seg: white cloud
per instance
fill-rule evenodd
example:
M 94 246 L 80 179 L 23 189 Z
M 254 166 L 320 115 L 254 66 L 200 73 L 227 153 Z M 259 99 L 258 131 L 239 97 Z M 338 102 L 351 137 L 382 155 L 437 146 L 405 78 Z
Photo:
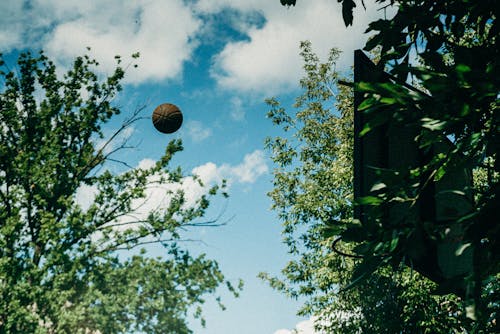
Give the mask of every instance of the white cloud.
M 181 73 L 183 62 L 190 58 L 197 43 L 190 39 L 200 27 L 200 22 L 194 17 L 192 12 L 179 0 L 158 0 L 154 1 L 137 1 L 136 6 L 114 5 L 105 16 L 95 21 L 91 20 L 87 17 L 59 26 L 54 33 L 52 39 L 48 44 L 48 49 L 57 52 L 64 50 L 67 55 L 74 56 L 82 51 L 75 51 L 80 47 L 88 45 L 92 46 L 97 58 L 106 61 L 105 67 L 113 66 L 113 55 L 118 54 L 126 56 L 140 50 L 139 70 L 132 73 L 127 79 L 136 82 L 142 82 L 148 80 L 159 80 L 177 77 Z M 117 1 L 121 4 L 130 4 L 130 2 Z M 101 10 L 99 5 L 96 9 Z
M 279 8 L 280 6 L 279 1 L 259 0 L 255 0 L 251 1 L 245 0 L 200 0 L 195 4 L 195 9 L 200 12 L 209 13 L 215 13 L 220 11 L 226 8 L 232 8 L 241 11 L 263 11 L 267 9 L 274 8 Z
M 104 137 L 96 139 L 94 145 L 96 150 L 101 150 L 102 148 L 104 154 L 108 154 L 119 148 L 120 146 L 125 144 L 133 134 L 135 130 L 134 126 L 129 126 L 117 133 L 118 129 L 108 129 L 104 130 Z
M 211 186 L 223 180 L 210 172 L 211 165 L 209 163 L 193 169 L 193 174 L 197 174 L 203 185 L 194 176 L 187 176 L 183 178 L 178 183 L 160 182 L 162 175 L 152 175 L 148 180 L 149 184 L 145 190 L 144 197 L 132 200 L 131 206 L 132 210 L 129 214 L 121 217 L 112 224 L 120 223 L 123 228 L 134 228 L 136 225 L 124 225 L 127 223 L 144 220 L 150 212 L 160 212 L 168 208 L 173 195 L 178 191 L 183 191 L 185 200 L 184 208 L 194 207 L 202 195 L 206 194 Z M 75 197 L 75 202 L 85 211 L 91 206 L 97 194 L 98 190 L 96 186 L 90 186 L 83 184 L 77 190 Z M 143 159 L 138 163 L 137 168 L 144 169 L 153 167 L 156 162 L 151 159 Z
M 93 202 L 98 191 L 96 186 L 91 186 L 84 184 L 82 184 L 77 190 L 75 194 L 75 202 L 80 205 L 81 209 L 85 211 L 91 206 Z
M 192 170 L 192 174 L 196 175 L 201 179 L 203 183 L 208 184 L 213 183 L 217 183 L 221 182 L 224 177 L 222 175 L 217 165 L 212 162 L 209 162 L 205 164 L 197 167 L 196 167 Z
M 250 184 L 256 182 L 258 178 L 268 172 L 268 167 L 265 161 L 264 153 L 260 150 L 256 150 L 253 152 L 245 155 L 241 163 L 234 165 L 225 163 L 219 166 L 212 162 L 208 162 L 192 169 L 191 173 L 198 178 L 188 177 L 182 179 L 181 184 L 175 189 L 181 189 L 184 193 L 184 197 L 186 201 L 185 207 L 193 206 L 202 195 L 206 194 L 213 185 L 219 184 L 226 179 L 228 188 L 235 183 L 246 184 Z M 202 183 L 201 185 L 198 180 Z
M 141 160 L 138 165 L 137 168 L 141 169 L 145 169 L 152 168 L 156 163 L 156 161 L 155 160 L 146 158 L 146 159 Z
M 245 155 L 241 163 L 234 165 L 225 163 L 219 166 L 212 162 L 208 162 L 192 169 L 191 173 L 197 177 L 188 176 L 182 179 L 180 184 L 154 186 L 147 190 L 148 204 L 142 206 L 141 211 L 147 212 L 149 210 L 161 207 L 165 207 L 169 200 L 167 191 L 183 190 L 186 202 L 185 207 L 192 207 L 200 197 L 208 192 L 213 185 L 220 184 L 223 179 L 227 180 L 229 186 L 236 183 L 254 183 L 261 176 L 268 172 L 268 167 L 265 161 L 264 153 L 260 150 L 255 151 Z M 152 160 L 147 159 L 140 162 L 138 166 L 145 165 L 151 165 Z
M 227 44 L 221 52 L 215 57 L 212 75 L 217 81 L 221 87 L 243 91 L 252 91 L 269 95 L 275 94 L 295 86 L 302 73 L 302 64 L 299 54 L 299 42 L 303 40 L 311 40 L 315 50 L 320 56 L 325 57 L 331 47 L 338 47 L 344 52 L 339 65 L 345 68 L 352 63 L 352 51 L 356 48 L 362 47 L 366 38 L 363 34 L 369 21 L 380 15 L 375 4 L 367 1 L 367 12 L 358 7 L 355 13 L 354 27 L 345 28 L 341 13 L 341 5 L 335 1 L 327 0 L 299 1 L 296 7 L 287 9 L 281 6 L 275 1 L 276 5 L 269 5 L 259 4 L 266 21 L 262 27 L 250 26 L 246 32 L 249 41 L 235 41 Z M 207 10 L 215 11 L 226 6 L 241 10 L 255 10 L 257 6 L 250 6 L 247 1 L 227 1 L 219 0 L 216 5 L 209 6 L 206 0 L 202 2 Z
M 225 165 L 221 166 L 221 170 L 228 175 L 229 180 L 235 180 L 240 183 L 254 183 L 258 177 L 267 173 L 268 171 L 268 167 L 265 161 L 264 154 L 262 150 L 257 150 L 249 154 L 245 155 L 243 162 L 238 165 L 234 166 Z
M 269 170 L 265 160 L 264 152 L 260 150 L 256 150 L 245 155 L 241 163 L 233 165 L 225 163 L 219 166 L 212 162 L 207 163 L 197 167 L 192 170 L 192 174 L 197 175 L 204 185 L 208 186 L 219 183 L 224 179 L 226 180 L 229 186 L 236 183 L 255 183 L 259 177 L 267 173 Z
M 120 223 L 130 222 L 145 219 L 150 212 L 168 208 L 173 193 L 179 190 L 183 191 L 185 202 L 184 207 L 187 208 L 193 207 L 200 198 L 207 193 L 212 186 L 221 183 L 224 178 L 228 181 L 228 186 L 235 183 L 254 183 L 259 177 L 268 172 L 268 168 L 262 151 L 257 150 L 244 156 L 243 161 L 239 164 L 234 165 L 228 164 L 223 164 L 219 166 L 212 162 L 208 162 L 192 169 L 191 174 L 195 176 L 187 176 L 181 179 L 180 183 L 162 183 L 158 182 L 162 175 L 155 175 L 150 178 L 150 184 L 145 191 L 144 198 L 134 200 L 132 203 L 133 212 L 126 217 L 120 218 Z M 85 210 L 89 208 L 93 201 L 97 193 L 97 188 L 93 186 L 81 185 L 77 191 L 75 197 L 75 201 Z M 155 161 L 151 159 L 143 159 L 138 163 L 137 167 L 142 169 L 154 166 Z
M 282 329 L 280 329 L 274 332 L 274 334 L 320 334 L 320 332 L 315 331 L 314 328 L 314 324 L 316 320 L 315 316 L 310 318 L 310 319 L 300 322 L 297 324 L 294 330 Z
M 211 162 L 207 163 L 194 168 L 191 172 L 195 177 L 189 176 L 182 179 L 180 184 L 176 186 L 174 190 L 182 190 L 184 194 L 185 203 L 184 207 L 188 208 L 194 206 L 199 199 L 204 195 L 206 195 L 211 187 L 217 184 L 221 184 L 223 177 L 215 164 Z
M 291 334 L 293 333 L 289 330 L 285 329 L 281 329 L 276 331 L 275 330 L 274 334 Z
M 0 1 L 0 13 L 2 13 L 2 18 L 0 21 L 0 50 L 4 50 L 9 48 L 18 46 L 21 42 L 22 38 L 22 22 L 18 18 L 22 12 L 23 3 L 20 1 Z
M 141 52 L 138 71 L 130 69 L 125 81 L 131 83 L 139 83 L 149 80 L 161 80 L 179 77 L 184 62 L 190 59 L 198 43 L 195 36 L 201 27 L 201 22 L 183 0 L 140 0 L 128 1 L 114 0 L 102 1 L 98 0 L 74 1 L 52 0 L 53 1 L 35 0 L 27 7 L 1 4 L 2 13 L 11 12 L 12 21 L 2 19 L 0 37 L 0 47 L 25 46 L 43 49 L 60 64 L 67 65 L 75 57 L 87 52 L 86 47 L 92 47 L 91 55 L 100 62 L 99 69 L 108 74 L 115 66 L 114 56 L 118 54 L 124 57 L 124 65 L 130 61 L 130 55 L 136 52 Z M 32 38 L 23 41 L 25 45 L 21 45 L 21 37 L 27 34 Z M 11 1 L 9 3 L 23 3 Z
M 295 86 L 302 73 L 298 47 L 301 40 L 311 40 L 316 51 L 324 57 L 332 46 L 338 47 L 345 52 L 340 64 L 344 67 L 352 63 L 352 50 L 363 45 L 363 33 L 368 22 L 383 14 L 372 1 L 366 1 L 367 11 L 358 6 L 355 13 L 354 27 L 345 28 L 341 15 L 341 5 L 332 0 L 298 1 L 296 7 L 286 9 L 278 1 L 260 0 L 203 0 L 186 2 L 182 0 L 115 0 L 101 1 L 33 0 L 27 5 L 20 1 L 0 1 L 0 12 L 5 14 L 0 23 L 0 48 L 21 47 L 43 48 L 61 64 L 66 64 L 76 56 L 86 52 L 85 46 L 93 47 L 91 54 L 99 60 L 102 72 L 108 72 L 115 67 L 114 55 L 119 54 L 127 58 L 138 50 L 141 54 L 138 70 L 130 69 L 125 80 L 129 83 L 136 83 L 177 78 L 181 75 L 183 65 L 192 58 L 195 48 L 204 41 L 205 33 L 222 18 L 247 37 L 243 40 L 232 39 L 213 59 L 212 75 L 221 87 L 260 94 L 272 95 Z M 230 19 L 217 17 L 226 8 L 235 10 L 237 14 Z M 214 32 L 213 37 L 218 38 L 221 34 Z
M 231 119 L 235 121 L 243 121 L 245 118 L 246 113 L 244 109 L 242 100 L 241 99 L 237 97 L 233 97 L 230 101 L 231 108 L 230 115 Z
M 173 195 L 178 191 L 182 191 L 185 201 L 183 207 L 187 209 L 195 206 L 197 201 L 204 195 L 208 193 L 209 189 L 216 184 L 220 184 L 222 178 L 217 173 L 217 169 L 213 163 L 208 163 L 197 167 L 192 170 L 192 174 L 197 176 L 187 176 L 183 178 L 177 183 L 172 183 L 158 182 L 162 175 L 157 175 L 151 176 L 149 180 L 150 184 L 146 189 L 144 198 L 134 200 L 131 207 L 134 208 L 133 213 L 128 216 L 123 218 L 121 222 L 140 220 L 146 218 L 149 213 L 153 211 L 161 211 L 168 208 Z M 153 166 L 155 161 L 151 159 L 143 159 L 138 163 L 138 168 L 148 168 Z
M 206 127 L 200 121 L 196 121 L 192 120 L 187 122 L 185 126 L 185 130 L 190 139 L 195 142 L 200 142 L 208 138 L 212 135 L 212 131 L 211 129 Z

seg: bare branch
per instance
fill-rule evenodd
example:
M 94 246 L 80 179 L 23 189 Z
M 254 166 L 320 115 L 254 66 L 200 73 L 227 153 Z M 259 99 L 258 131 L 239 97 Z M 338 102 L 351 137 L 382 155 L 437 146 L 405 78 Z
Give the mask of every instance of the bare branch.
M 136 243 L 136 244 L 125 247 L 118 247 L 114 249 L 110 249 L 106 250 L 108 251 L 131 250 L 139 246 L 141 246 L 149 244 L 156 244 L 161 243 L 161 244 L 169 242 L 197 242 L 202 244 L 206 244 L 201 240 L 197 239 L 179 239 L 173 238 L 163 239 L 159 239 L 140 242 Z
M 91 159 L 87 165 L 83 167 L 78 175 L 75 175 L 75 177 L 81 177 L 83 173 L 83 175 L 87 175 L 93 169 L 107 160 L 110 160 L 110 156 L 123 149 L 132 148 L 132 147 L 125 146 L 129 138 L 125 138 L 121 145 L 118 148 L 111 150 L 111 152 L 104 154 L 106 149 L 122 132 L 128 128 L 133 124 L 138 121 L 146 118 L 138 116 L 146 107 L 145 105 L 136 108 L 131 116 L 124 120 L 119 129 L 115 131 L 95 154 L 93 159 Z

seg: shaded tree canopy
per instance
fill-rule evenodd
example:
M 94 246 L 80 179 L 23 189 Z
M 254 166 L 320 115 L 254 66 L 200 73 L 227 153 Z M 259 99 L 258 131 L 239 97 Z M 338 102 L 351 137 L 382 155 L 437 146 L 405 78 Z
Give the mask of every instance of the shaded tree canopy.
M 260 276 L 274 288 L 293 298 L 304 298 L 305 302 L 299 313 L 303 315 L 313 315 L 318 318 L 317 325 L 329 333 L 462 333 L 473 329 L 473 325 L 466 317 L 465 305 L 461 299 L 452 295 L 437 296 L 433 294 L 437 285 L 408 267 L 380 265 L 368 276 L 353 285 L 351 281 L 359 275 L 358 267 L 363 259 L 355 253 L 361 245 L 355 242 L 343 242 L 338 237 L 339 233 L 353 224 L 353 92 L 352 88 L 338 83 L 349 81 L 337 72 L 335 66 L 340 51 L 333 48 L 327 61 L 321 62 L 313 51 L 310 42 L 301 42 L 301 51 L 306 75 L 299 81 L 303 92 L 296 98 L 293 108 L 286 108 L 275 98 L 267 100 L 270 110 L 268 115 L 272 122 L 283 131 L 280 136 L 267 138 L 266 145 L 275 164 L 273 190 L 268 194 L 273 202 L 273 207 L 283 224 L 283 236 L 293 258 L 282 271 L 282 279 L 263 272 Z M 489 290 L 485 289 L 483 294 L 487 295 Z
M 19 56 L 17 64 L 11 68 L 1 59 L 0 86 L 0 333 L 190 333 L 186 319 L 189 311 L 199 318 L 205 295 L 212 294 L 221 283 L 227 283 L 230 290 L 237 294 L 236 290 L 226 281 L 216 262 L 203 256 L 193 256 L 181 246 L 180 229 L 190 226 L 218 224 L 201 220 L 209 204 L 209 198 L 223 189 L 216 185 L 189 207 L 179 183 L 185 176 L 181 170 L 170 166 L 172 156 L 183 148 L 180 141 L 171 141 L 166 147 L 164 156 L 149 168 L 129 168 L 123 173 L 112 173 L 108 167 L 116 152 L 127 148 L 127 143 L 119 140 L 121 133 L 140 118 L 140 108 L 128 116 L 118 130 L 109 138 L 104 137 L 103 128 L 112 117 L 120 113 L 120 109 L 113 105 L 113 100 L 121 89 L 120 82 L 125 74 L 118 56 L 115 72 L 101 80 L 93 71 L 98 64 L 87 56 L 76 58 L 72 66 L 61 78 L 57 74 L 55 64 L 42 53 L 35 55 L 25 52 Z M 141 215 L 136 212 L 144 204 L 149 187 L 163 187 L 168 202 L 165 206 Z M 131 253 L 122 253 L 148 243 L 162 244 L 164 248 L 164 257 L 152 258 L 143 250 Z M 84 207 L 77 201 L 76 192 L 82 188 L 92 189 L 94 196 L 89 207 Z
M 374 33 L 365 46 L 364 51 L 380 49 L 380 59 L 377 65 L 378 70 L 388 72 L 392 80 L 361 82 L 354 87 L 364 96 L 359 109 L 368 119 L 361 132 L 365 136 L 383 126 L 417 129 L 413 140 L 420 152 L 428 157 L 415 166 L 378 170 L 379 182 L 370 196 L 359 199 L 356 205 L 363 206 L 370 212 L 363 223 L 355 222 L 348 228 L 339 227 L 332 219 L 332 233 L 341 235 L 344 243 L 359 243 L 354 252 L 363 258 L 353 278 L 367 277 L 378 268 L 387 264 L 397 267 L 403 262 L 411 266 L 414 257 L 440 264 L 432 269 L 444 279 L 435 279 L 441 293 L 453 292 L 467 299 L 469 316 L 483 324 L 491 323 L 491 312 L 486 310 L 489 304 L 484 295 L 486 290 L 492 289 L 494 295 L 498 295 L 498 284 L 491 286 L 491 282 L 498 282 L 499 264 L 499 225 L 496 210 L 500 205 L 499 166 L 498 153 L 500 149 L 500 119 L 498 111 L 499 77 L 499 50 L 496 44 L 499 32 L 497 18 L 499 8 L 495 1 L 376 0 L 377 4 L 395 9 L 394 17 L 376 20 L 368 25 L 367 32 Z M 465 170 L 473 172 L 472 181 L 466 186 L 433 193 L 431 201 L 438 201 L 441 195 L 451 199 L 450 193 L 462 202 L 470 202 L 464 210 L 458 210 L 445 218 L 430 213 L 413 220 L 410 213 L 396 224 L 387 220 L 387 214 L 406 206 L 412 210 L 420 205 L 432 188 L 439 189 L 443 181 Z M 342 0 L 341 4 L 346 27 L 354 22 L 353 8 L 364 1 Z M 457 259 L 465 252 L 469 253 L 471 264 L 464 269 Z M 415 269 L 429 276 L 429 270 L 420 269 L 415 264 Z M 408 82 L 419 89 L 407 89 Z M 294 5 L 288 1 L 283 5 Z

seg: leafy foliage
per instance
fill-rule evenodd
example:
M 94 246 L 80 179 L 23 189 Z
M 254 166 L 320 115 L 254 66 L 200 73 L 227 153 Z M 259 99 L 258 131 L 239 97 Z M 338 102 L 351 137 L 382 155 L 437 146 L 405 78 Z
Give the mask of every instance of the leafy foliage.
M 451 189 L 458 195 L 470 192 L 475 200 L 470 210 L 447 220 L 430 217 L 421 218 L 414 227 L 406 228 L 395 226 L 384 228 L 384 235 L 392 229 L 392 234 L 398 236 L 403 245 L 412 243 L 412 236 L 421 226 L 425 226 L 423 239 L 434 240 L 439 244 L 447 242 L 448 231 L 460 231 L 458 236 L 461 240 L 456 253 L 468 246 L 473 255 L 473 267 L 462 280 L 450 281 L 456 277 L 445 268 L 440 268 L 448 279 L 440 283 L 459 294 L 460 289 L 474 292 L 466 294 L 468 298 L 474 298 L 478 309 L 475 316 L 481 316 L 481 288 L 486 280 L 499 272 L 498 243 L 498 220 L 492 208 L 499 205 L 498 163 L 499 141 L 498 136 L 500 125 L 498 115 L 498 49 L 496 45 L 498 31 L 496 6 L 491 2 L 446 1 L 437 3 L 432 1 L 397 1 L 398 11 L 392 19 L 380 20 L 370 23 L 368 30 L 377 33 L 364 49 L 369 50 L 377 46 L 381 47 L 380 68 L 384 68 L 398 80 L 405 81 L 408 75 L 427 93 L 416 94 L 403 89 L 396 90 L 389 88 L 402 86 L 398 82 L 367 84 L 359 89 L 368 93 L 363 108 L 365 113 L 371 113 L 383 106 L 388 115 L 383 122 L 391 122 L 392 126 L 399 124 L 410 124 L 419 129 L 415 139 L 423 152 L 434 156 L 411 171 L 406 180 L 388 187 L 376 196 L 382 201 L 377 206 L 380 212 L 390 207 L 395 198 L 393 190 L 397 187 L 403 190 L 402 201 L 419 201 L 430 185 L 437 184 L 448 175 L 452 175 L 462 169 L 489 170 L 489 176 L 485 186 L 472 185 L 470 189 Z M 402 259 L 409 252 L 406 247 L 388 250 L 394 260 Z M 380 242 L 389 243 L 380 233 L 375 233 L 371 238 L 369 252 L 373 252 L 376 244 Z M 449 140 L 453 143 L 445 152 L 436 154 L 436 146 Z M 412 52 L 420 64 L 412 65 L 408 60 Z M 380 224 L 379 218 L 373 217 L 367 224 Z
M 322 64 L 312 50 L 310 42 L 302 42 L 301 55 L 304 60 L 305 77 L 300 81 L 303 92 L 296 100 L 293 112 L 289 112 L 275 99 L 268 99 L 270 110 L 268 116 L 275 124 L 283 129 L 283 136 L 266 139 L 266 144 L 276 165 L 274 172 L 274 188 L 269 194 L 273 202 L 273 207 L 283 224 L 284 238 L 294 258 L 283 270 L 284 279 L 277 278 L 263 272 L 260 276 L 269 282 L 271 286 L 293 298 L 304 297 L 306 301 L 300 313 L 304 315 L 315 314 L 319 319 L 318 323 L 326 332 L 337 333 L 462 333 L 469 325 L 465 318 L 464 307 L 459 298 L 452 296 L 435 296 L 430 293 L 437 285 L 406 267 L 400 266 L 393 270 L 385 262 L 371 268 L 373 273 L 353 286 L 352 279 L 358 277 L 364 270 L 362 259 L 355 254 L 363 249 L 363 229 L 352 220 L 353 210 L 353 91 L 351 87 L 337 84 L 345 80 L 334 68 L 340 51 L 333 49 L 327 61 Z
M 149 212 L 148 216 L 133 215 L 145 200 L 148 187 L 167 185 L 172 189 L 179 189 L 178 184 L 184 175 L 180 169 L 169 167 L 172 156 L 183 148 L 180 141 L 169 142 L 163 157 L 151 168 L 132 168 L 120 174 L 114 174 L 107 169 L 114 153 L 127 147 L 125 142 L 116 144 L 120 134 L 138 119 L 140 110 L 135 111 L 110 138 L 103 138 L 103 126 L 121 111 L 111 103 L 121 89 L 120 82 L 124 75 L 120 57 L 114 74 L 101 81 L 92 69 L 99 64 L 86 56 L 77 58 L 69 71 L 60 80 L 55 65 L 42 53 L 36 56 L 26 52 L 19 57 L 17 66 L 11 71 L 2 60 L 0 103 L 0 293 L 0 333 L 127 333 L 135 331 L 151 333 L 191 333 L 185 320 L 189 310 L 197 309 L 195 316 L 201 316 L 200 307 L 206 294 L 212 293 L 225 280 L 216 262 L 201 256 L 193 257 L 179 246 L 179 228 L 214 223 L 198 222 L 209 205 L 208 196 L 218 193 L 218 186 L 199 199 L 193 207 L 188 207 L 182 191 L 174 190 L 166 194 L 170 199 L 168 206 Z M 165 258 L 149 258 L 144 250 L 128 259 L 120 250 L 129 250 L 146 243 L 156 243 L 165 245 Z M 89 208 L 83 208 L 76 202 L 76 193 L 81 186 L 95 190 L 95 197 Z M 236 290 L 229 284 L 230 290 L 237 294 Z
M 386 70 L 392 78 L 389 82 L 376 81 L 359 83 L 356 88 L 366 95 L 359 109 L 371 119 L 361 134 L 366 134 L 383 125 L 394 127 L 408 126 L 416 129 L 414 140 L 422 154 L 429 157 L 416 166 L 380 171 L 380 183 L 371 196 L 360 200 L 358 204 L 368 206 L 371 212 L 362 226 L 357 227 L 359 243 L 358 255 L 364 256 L 363 272 L 368 273 L 382 263 L 390 263 L 397 267 L 402 261 L 410 265 L 415 252 L 424 252 L 429 263 L 444 264 L 415 268 L 438 283 L 442 292 L 451 291 L 468 299 L 470 317 L 487 327 L 491 325 L 489 302 L 483 299 L 485 283 L 498 279 L 499 268 L 499 226 L 495 208 L 499 207 L 500 188 L 498 174 L 500 169 L 498 160 L 500 119 L 498 115 L 499 69 L 499 52 L 496 42 L 498 38 L 498 6 L 495 1 L 476 1 L 458 0 L 442 1 L 420 0 L 376 0 L 381 6 L 392 6 L 397 12 L 393 17 L 370 22 L 367 31 L 376 34 L 366 43 L 365 50 L 380 49 L 379 71 Z M 473 198 L 470 208 L 444 219 L 424 210 L 418 219 L 406 218 L 399 224 L 389 224 L 385 218 L 387 213 L 402 207 L 416 208 L 432 187 L 438 187 L 441 181 L 465 170 L 471 170 L 476 174 L 487 174 L 487 182 L 449 190 L 463 202 Z M 352 10 L 356 1 L 342 0 L 345 26 L 352 24 Z M 458 268 L 463 264 L 452 259 L 465 251 L 471 255 L 471 265 L 468 269 Z M 421 90 L 410 89 L 404 84 L 409 80 Z M 433 201 L 444 194 L 435 193 Z M 449 251 L 439 252 L 440 247 Z

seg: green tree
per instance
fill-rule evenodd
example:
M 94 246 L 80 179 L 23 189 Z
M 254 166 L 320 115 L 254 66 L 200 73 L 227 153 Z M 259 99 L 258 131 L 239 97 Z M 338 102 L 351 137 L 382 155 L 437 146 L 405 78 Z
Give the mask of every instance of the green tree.
M 327 61 L 322 63 L 314 53 L 309 42 L 302 42 L 301 55 L 304 61 L 305 77 L 299 82 L 303 91 L 296 99 L 293 112 L 287 112 L 275 98 L 267 101 L 271 109 L 268 115 L 275 124 L 283 129 L 283 136 L 268 138 L 266 144 L 276 165 L 274 172 L 274 189 L 269 193 L 283 226 L 284 238 L 294 259 L 282 271 L 284 278 L 280 279 L 261 274 L 275 288 L 294 298 L 305 297 L 306 301 L 299 314 L 319 316 L 321 327 L 330 333 L 463 333 L 469 325 L 464 316 L 464 308 L 459 298 L 452 296 L 434 296 L 429 292 L 436 288 L 435 284 L 412 270 L 401 266 L 393 270 L 388 266 L 382 266 L 361 283 L 351 287 L 351 280 L 361 259 L 355 253 L 357 244 L 340 242 L 339 235 L 348 226 L 352 225 L 353 205 L 353 91 L 350 87 L 338 84 L 339 80 L 347 80 L 337 73 L 334 66 L 340 51 L 333 49 Z
M 93 70 L 98 64 L 87 56 L 76 58 L 72 67 L 61 79 L 57 76 L 56 67 L 42 52 L 36 56 L 26 52 L 18 58 L 17 66 L 11 71 L 2 60 L 0 106 L 0 333 L 190 333 L 186 319 L 189 312 L 200 318 L 205 295 L 212 294 L 221 283 L 227 283 L 231 292 L 238 293 L 224 278 L 216 262 L 201 256 L 194 257 L 179 245 L 181 228 L 203 224 L 218 224 L 200 221 L 209 204 L 209 197 L 221 191 L 215 187 L 189 208 L 181 189 L 165 193 L 171 199 L 166 207 L 149 212 L 147 216 L 133 216 L 138 204 L 145 200 L 148 187 L 168 185 L 174 190 L 185 175 L 180 168 L 169 167 L 172 156 L 183 148 L 180 141 L 170 141 L 162 158 L 149 168 L 131 168 L 120 174 L 112 173 L 108 168 L 116 151 L 126 148 L 126 144 L 115 141 L 124 130 L 140 118 L 139 110 L 125 120 L 120 129 L 109 138 L 103 137 L 103 126 L 121 111 L 111 102 L 121 89 L 120 82 L 124 75 L 119 56 L 114 74 L 101 81 Z M 165 257 L 151 258 L 143 249 L 132 256 L 122 252 L 149 243 L 163 244 Z M 82 186 L 94 188 L 96 193 L 92 205 L 83 209 L 76 201 L 75 193 Z
M 405 262 L 438 283 L 442 292 L 453 292 L 468 299 L 470 316 L 485 328 L 492 325 L 490 303 L 484 296 L 485 287 L 493 281 L 498 288 L 499 258 L 499 226 L 495 208 L 499 208 L 500 188 L 499 181 L 500 163 L 496 156 L 500 150 L 500 121 L 498 110 L 499 74 L 499 52 L 496 42 L 498 35 L 498 7 L 495 1 L 376 0 L 379 5 L 392 7 L 396 14 L 390 18 L 380 19 L 369 24 L 367 31 L 375 33 L 364 48 L 369 51 L 379 47 L 381 52 L 378 68 L 389 72 L 391 80 L 384 82 L 364 82 L 355 87 L 365 96 L 359 110 L 369 119 L 361 133 L 368 133 L 382 125 L 417 129 L 414 140 L 421 152 L 429 158 L 412 167 L 380 171 L 380 182 L 372 196 L 360 200 L 359 205 L 365 205 L 371 212 L 362 225 L 353 226 L 344 232 L 344 241 L 358 241 L 363 244 L 356 250 L 364 259 L 358 273 L 365 276 L 384 263 L 391 263 L 395 266 Z M 398 225 L 387 221 L 385 213 L 403 206 L 416 210 L 425 196 L 446 179 L 464 170 L 487 174 L 486 182 L 455 189 L 447 189 L 448 194 L 435 193 L 431 201 L 441 196 L 454 197 L 462 202 L 471 202 L 470 207 L 443 219 L 428 212 L 420 211 L 420 218 L 404 217 Z M 364 1 L 342 0 L 342 9 L 346 26 L 353 23 L 353 7 Z M 456 259 L 465 252 L 471 256 L 470 265 L 464 268 L 462 259 Z M 407 88 L 404 84 L 408 79 L 417 84 L 422 92 Z M 426 261 L 443 264 L 425 268 L 418 264 Z M 435 251 L 448 244 L 449 252 Z M 356 239 L 348 238 L 355 233 Z M 443 148 L 445 142 L 452 143 Z

